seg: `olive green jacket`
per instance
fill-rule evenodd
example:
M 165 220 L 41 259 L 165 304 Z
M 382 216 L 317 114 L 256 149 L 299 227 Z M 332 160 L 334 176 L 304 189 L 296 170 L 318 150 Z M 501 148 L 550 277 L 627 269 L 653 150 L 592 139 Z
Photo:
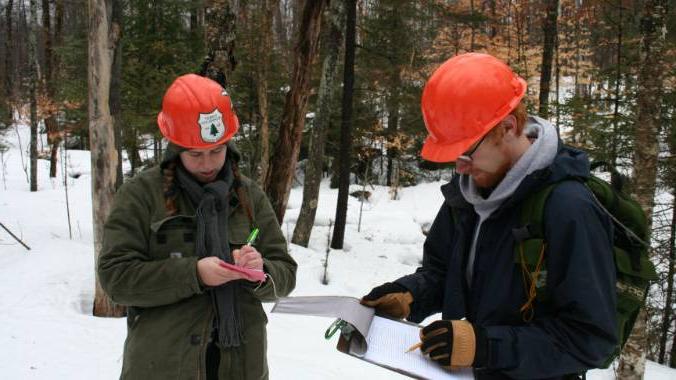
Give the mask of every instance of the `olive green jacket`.
M 195 209 L 184 194 L 179 194 L 176 205 L 178 210 L 175 216 L 167 217 L 162 189 L 161 168 L 155 167 L 126 182 L 119 190 L 104 228 L 103 247 L 97 266 L 100 284 L 115 303 L 130 306 L 127 319 L 128 333 L 124 348 L 122 379 L 184 379 L 205 380 L 205 352 L 211 335 L 214 313 L 210 297 L 198 280 L 195 251 Z M 269 201 L 260 188 L 247 178 L 242 179 L 254 216 L 254 223 L 260 230 L 259 239 L 254 245 L 263 257 L 265 271 L 271 278 L 258 288 L 254 283 L 243 280 L 237 297 L 244 339 L 244 344 L 238 348 L 222 349 L 219 373 L 219 379 L 266 379 L 268 375 L 266 355 L 266 316 L 260 301 L 274 301 L 273 281 L 278 298 L 287 295 L 294 289 L 297 264 L 288 253 L 286 243 Z M 227 232 L 232 249 L 242 247 L 250 231 L 249 219 L 234 190 L 230 198 L 230 215 Z

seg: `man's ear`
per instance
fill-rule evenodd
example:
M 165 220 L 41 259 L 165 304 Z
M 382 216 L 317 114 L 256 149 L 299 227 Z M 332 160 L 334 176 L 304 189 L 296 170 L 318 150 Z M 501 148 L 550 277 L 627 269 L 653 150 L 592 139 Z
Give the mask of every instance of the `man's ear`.
M 503 119 L 500 123 L 500 125 L 504 132 L 503 137 L 513 138 L 518 137 L 517 125 L 517 121 L 516 117 L 512 114 L 510 114 Z

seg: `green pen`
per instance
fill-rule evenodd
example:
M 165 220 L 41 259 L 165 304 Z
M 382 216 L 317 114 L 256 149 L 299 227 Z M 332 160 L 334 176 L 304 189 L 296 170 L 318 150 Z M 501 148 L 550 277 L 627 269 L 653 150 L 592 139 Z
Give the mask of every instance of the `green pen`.
M 259 229 L 258 228 L 254 228 L 249 235 L 246 241 L 246 246 L 251 246 L 256 240 L 259 233 Z

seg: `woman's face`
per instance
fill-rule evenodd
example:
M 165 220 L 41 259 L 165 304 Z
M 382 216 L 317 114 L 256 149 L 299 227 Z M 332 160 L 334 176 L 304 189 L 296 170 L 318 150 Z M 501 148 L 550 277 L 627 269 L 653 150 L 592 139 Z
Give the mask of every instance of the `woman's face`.
M 214 181 L 224 164 L 227 151 L 226 145 L 220 145 L 215 147 L 200 149 L 192 149 L 180 153 L 180 158 L 183 165 L 189 173 L 195 177 L 200 183 L 208 183 Z

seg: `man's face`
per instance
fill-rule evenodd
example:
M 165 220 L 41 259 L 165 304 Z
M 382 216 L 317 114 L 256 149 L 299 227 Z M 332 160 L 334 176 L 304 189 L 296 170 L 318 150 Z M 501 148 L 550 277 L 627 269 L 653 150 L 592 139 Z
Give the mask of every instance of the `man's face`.
M 465 174 L 470 176 L 478 188 L 485 189 L 495 188 L 505 176 L 511 166 L 511 162 L 506 147 L 504 139 L 506 131 L 497 129 L 504 128 L 504 124 L 500 123 L 484 137 L 471 146 L 467 151 L 456 160 L 456 171 L 460 174 Z
M 200 183 L 208 183 L 214 181 L 225 163 L 225 158 L 227 150 L 226 145 L 221 145 L 210 148 L 200 149 L 193 149 L 186 151 L 180 153 L 180 158 L 183 165 L 187 171 L 197 179 Z

